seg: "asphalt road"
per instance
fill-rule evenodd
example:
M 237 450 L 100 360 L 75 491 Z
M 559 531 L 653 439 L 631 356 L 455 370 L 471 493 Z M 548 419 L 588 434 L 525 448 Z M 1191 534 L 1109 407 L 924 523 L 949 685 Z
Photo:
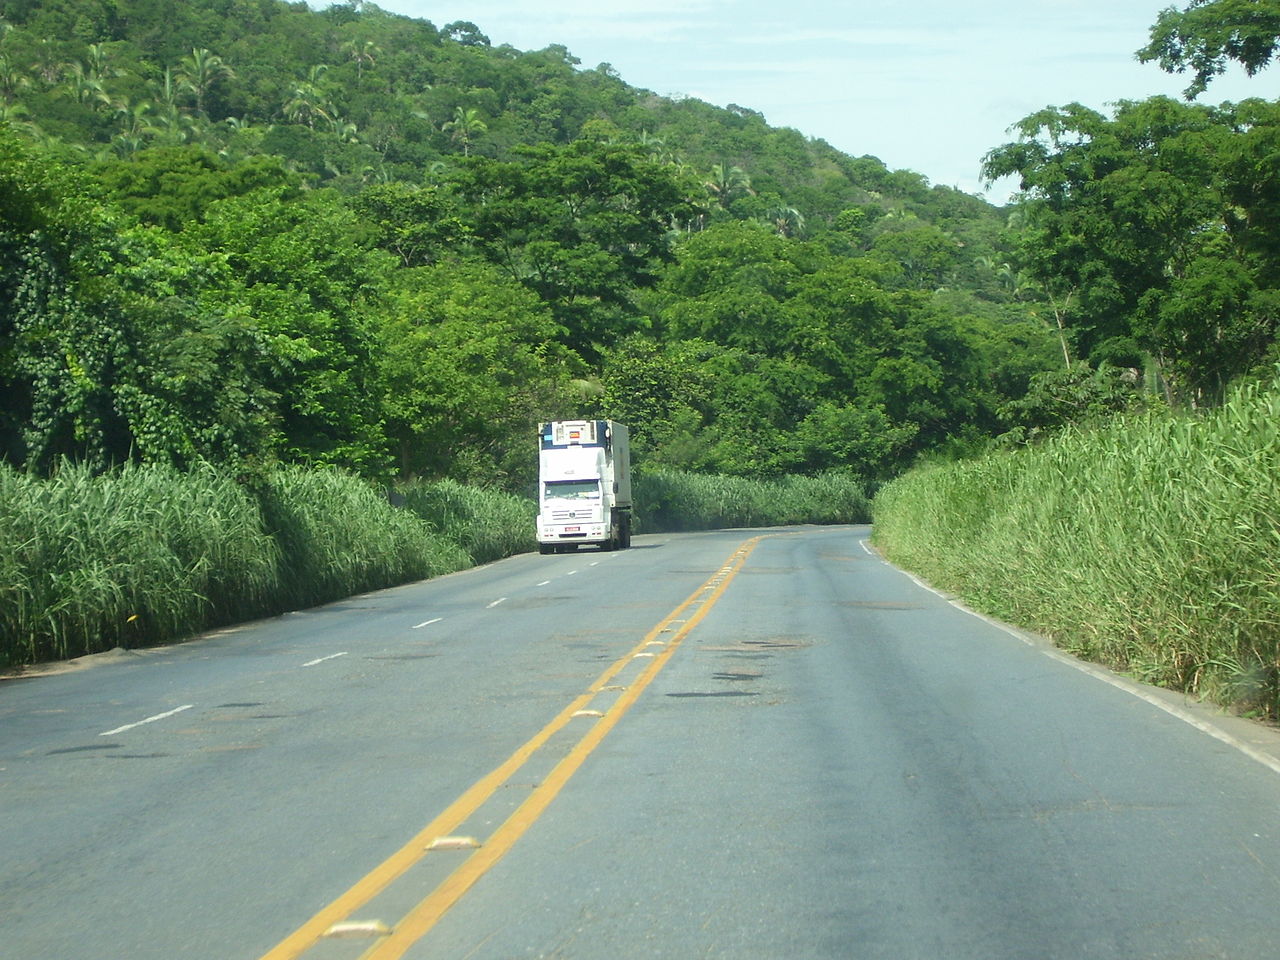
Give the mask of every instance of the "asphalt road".
M 1074 662 L 1034 639 L 967 613 L 880 560 L 864 544 L 868 528 L 842 527 L 638 537 L 631 551 L 512 558 L 483 568 L 240 627 L 167 649 L 106 655 L 76 670 L 0 682 L 0 956 L 32 960 L 231 960 L 554 957 L 567 958 L 1273 958 L 1280 940 L 1280 737 Z

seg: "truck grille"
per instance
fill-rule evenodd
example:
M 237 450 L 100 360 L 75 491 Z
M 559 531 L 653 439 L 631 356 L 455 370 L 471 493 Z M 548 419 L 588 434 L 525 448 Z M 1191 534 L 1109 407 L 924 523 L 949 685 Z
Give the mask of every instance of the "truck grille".
M 562 522 L 575 521 L 588 522 L 593 519 L 593 511 L 587 510 L 553 510 L 551 513 L 551 518 L 553 522 Z

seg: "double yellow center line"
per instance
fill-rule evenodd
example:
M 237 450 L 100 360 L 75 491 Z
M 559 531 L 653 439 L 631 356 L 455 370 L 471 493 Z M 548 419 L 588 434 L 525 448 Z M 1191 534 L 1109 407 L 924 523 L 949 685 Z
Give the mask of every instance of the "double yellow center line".
M 671 658 L 680 643 L 714 605 L 762 538 L 757 536 L 742 543 L 718 571 L 648 633 L 638 645 L 614 663 L 540 731 L 491 772 L 479 780 L 402 847 L 263 956 L 261 960 L 297 960 L 332 930 L 426 857 L 431 842 L 450 835 L 559 732 L 584 711 L 591 701 L 641 655 L 653 658 L 634 681 L 630 683 L 506 821 L 429 894 L 362 955 L 362 960 L 396 960 L 422 938 L 486 871 L 499 861 L 548 807 L 576 771 L 625 714 Z

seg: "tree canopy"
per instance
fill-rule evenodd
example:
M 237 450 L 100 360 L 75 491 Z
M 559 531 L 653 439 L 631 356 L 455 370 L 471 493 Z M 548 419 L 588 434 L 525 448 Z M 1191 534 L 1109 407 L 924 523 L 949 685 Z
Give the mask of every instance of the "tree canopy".
M 607 415 L 630 423 L 638 461 L 752 476 L 839 469 L 865 478 L 887 477 L 919 457 L 1042 432 L 1063 420 L 1054 409 L 1095 417 L 1139 396 L 1212 404 L 1226 383 L 1276 360 L 1278 104 L 1261 99 L 1209 107 L 1162 98 L 1117 104 L 1110 114 L 1077 104 L 1034 112 L 985 161 L 989 177 L 1018 176 L 1023 191 L 1007 209 L 769 123 L 757 110 L 663 97 L 630 86 L 607 65 L 586 69 L 561 45 L 530 52 L 492 44 L 481 26 L 460 20 L 441 27 L 360 3 L 318 9 L 277 0 L 189 3 L 0 0 L 0 458 L 45 471 L 67 456 L 101 467 L 130 460 L 224 463 L 248 478 L 273 461 L 341 466 L 378 478 L 446 475 L 518 487 L 533 475 L 530 437 L 538 419 Z M 1270 4 L 1215 0 L 1160 14 L 1148 52 L 1168 69 L 1216 70 L 1231 59 L 1260 70 L 1275 52 Z

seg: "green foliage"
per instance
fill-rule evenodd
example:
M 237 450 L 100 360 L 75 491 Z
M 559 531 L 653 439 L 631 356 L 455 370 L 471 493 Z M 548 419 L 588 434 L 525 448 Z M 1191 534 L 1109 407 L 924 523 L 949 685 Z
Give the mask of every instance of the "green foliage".
M 417 481 L 399 487 L 397 492 L 405 498 L 405 507 L 426 522 L 430 527 L 461 547 L 477 565 L 522 552 L 530 552 L 536 548 L 535 521 L 538 509 L 534 500 L 486 487 L 466 486 L 451 479 L 433 482 Z
M 205 464 L 183 473 L 162 465 L 131 465 L 104 474 L 63 462 L 49 479 L 42 479 L 0 464 L 0 538 L 9 546 L 0 557 L 0 666 L 74 657 L 119 646 L 136 647 L 175 641 L 212 626 L 338 599 L 360 592 L 445 573 L 471 565 L 467 551 L 491 544 L 475 532 L 489 522 L 514 527 L 518 509 L 496 497 L 477 497 L 477 519 L 456 538 L 450 530 L 437 533 L 410 512 L 396 509 L 368 483 L 348 473 L 284 468 L 264 476 L 255 493 Z M 531 537 L 532 521 L 526 517 L 520 528 Z
M 1002 417 L 1012 428 L 1002 439 L 1020 442 L 1039 440 L 1068 426 L 1085 427 L 1098 426 L 1114 415 L 1127 411 L 1136 412 L 1143 407 L 1157 404 L 1150 394 L 1144 393 L 1135 371 L 1103 365 L 1095 371 L 1088 364 L 1079 363 L 1067 368 L 1045 372 L 1032 376 L 1027 393 L 1002 407 Z
M 269 609 L 280 558 L 275 543 L 262 531 L 254 499 L 229 479 L 203 468 L 185 475 L 163 466 L 130 466 L 115 474 L 97 477 L 86 467 L 63 463 L 48 481 L 0 465 L 0 537 L 7 546 L 0 561 L 0 665 L 71 657 L 118 647 L 170 641 L 204 626 L 247 618 Z
M 1254 101 L 1211 109 L 1158 97 L 1140 102 L 1120 102 L 1112 119 L 1078 105 L 1042 110 L 1019 123 L 1020 140 L 990 152 L 985 167 L 988 176 L 1020 175 L 1023 194 L 1017 213 L 1023 225 L 1018 256 L 1032 285 L 1051 308 L 1067 359 L 1142 365 L 1142 353 L 1153 357 L 1173 393 L 1186 402 L 1213 403 L 1228 383 L 1259 364 L 1275 337 L 1273 253 L 1280 239 L 1270 215 L 1270 191 L 1258 189 L 1270 170 L 1269 152 L 1280 129 L 1280 109 Z
M 104 162 L 96 169 L 98 181 L 123 209 L 141 222 L 160 226 L 177 233 L 188 224 L 202 221 L 207 207 L 218 200 L 246 194 L 260 188 L 286 186 L 296 179 L 288 174 L 276 156 L 256 156 L 239 163 L 229 163 L 202 146 L 152 147 L 136 152 L 126 162 L 116 159 Z
M 412 514 L 397 509 L 379 492 L 365 482 L 345 472 L 287 467 L 272 473 L 259 493 L 264 528 L 278 545 L 282 561 L 278 574 L 277 602 L 288 608 L 309 606 L 350 595 L 455 571 L 470 565 L 462 547 L 430 529 Z
M 208 207 L 204 224 L 191 224 L 181 237 L 185 247 L 210 251 L 225 265 L 218 286 L 207 293 L 213 310 L 249 317 L 263 344 L 272 386 L 279 397 L 280 435 L 275 453 L 291 462 L 348 466 L 373 477 L 387 474 L 390 462 L 387 440 L 380 429 L 373 330 L 362 301 L 375 290 L 389 268 L 388 257 L 358 242 L 355 218 L 338 197 L 330 192 L 315 192 L 294 198 L 276 188 L 222 200 Z
M 480 484 L 507 483 L 514 487 L 532 479 L 530 469 L 537 469 L 529 439 L 573 364 L 573 356 L 555 342 L 560 331 L 536 296 L 486 263 L 452 263 L 403 271 L 384 301 L 377 348 L 385 432 L 396 445 L 401 476 L 451 477 Z
M 632 481 L 636 506 L 636 528 L 638 532 L 684 531 L 759 526 L 859 523 L 869 520 L 869 504 L 863 483 L 850 476 L 834 472 L 811 477 L 792 477 L 764 481 L 655 468 L 636 472 Z
M 691 210 L 681 184 L 669 169 L 644 157 L 639 149 L 580 140 L 565 147 L 543 146 L 521 150 L 517 160 L 503 162 L 478 157 L 449 177 L 452 188 L 473 207 L 472 242 L 480 252 L 538 294 L 549 305 L 566 332 L 566 344 L 581 354 L 591 354 L 637 325 L 632 300 L 635 290 L 653 285 L 657 268 L 672 258 L 668 228 L 673 220 L 687 219 Z
M 188 255 L 94 202 L 81 180 L 0 133 L 0 175 L 8 201 L 0 212 L 0 288 L 0 380 L 5 398 L 3 450 L 10 461 L 47 469 L 63 455 L 100 467 L 134 458 L 182 464 L 201 458 L 237 463 L 261 457 L 271 425 L 270 392 L 252 373 L 259 345 L 254 330 L 236 315 L 208 309 L 199 296 L 200 286 L 217 267 L 202 253 Z
M 1034 376 L 1051 368 L 1043 327 L 1056 338 L 1065 361 L 1140 367 L 1150 353 L 1169 384 L 1203 404 L 1273 351 L 1278 238 L 1268 186 L 1279 126 L 1262 102 L 1208 112 L 1157 102 L 1125 106 L 1115 122 L 1075 106 L 1027 119 L 1022 142 L 993 155 L 991 171 L 1026 171 L 1029 198 L 1011 232 L 986 202 L 768 124 L 756 110 L 661 98 L 630 87 L 607 66 L 585 71 L 563 46 L 528 53 L 490 45 L 475 23 L 435 26 L 357 3 L 319 11 L 269 0 L 190 5 L 167 20 L 160 5 L 132 4 L 119 17 L 94 4 L 10 4 L 0 83 L 5 112 L 24 119 L 4 138 L 10 221 L 0 239 L 7 325 L 0 326 L 3 458 L 42 470 L 65 454 L 102 467 L 131 460 L 187 465 L 206 458 L 256 479 L 278 462 L 343 466 L 370 477 L 446 476 L 520 489 L 533 471 L 525 440 L 538 419 L 603 411 L 632 425 L 640 462 L 754 478 L 839 469 L 883 479 L 929 451 L 965 449 L 1037 417 L 1016 407 Z
M 1151 29 L 1149 44 L 1137 53 L 1142 62 L 1157 61 L 1165 72 L 1181 74 L 1190 69 L 1194 76 L 1185 93 L 1189 100 L 1203 92 L 1212 78 L 1225 72 L 1229 61 L 1235 61 L 1252 77 L 1272 62 L 1280 39 L 1280 4 L 1270 0 L 1192 0 L 1181 12 L 1171 6 L 1160 12 L 1156 23 Z
M 912 471 L 880 490 L 874 502 L 875 540 L 892 559 L 983 610 L 1048 635 L 1072 651 L 1134 673 L 1139 678 L 1280 716 L 1280 653 L 1276 629 L 1280 584 L 1275 561 L 1280 535 L 1280 383 L 1235 391 L 1221 408 L 1202 417 L 1161 412 L 1116 420 L 1092 430 L 1068 430 L 1043 444 L 950 465 Z

